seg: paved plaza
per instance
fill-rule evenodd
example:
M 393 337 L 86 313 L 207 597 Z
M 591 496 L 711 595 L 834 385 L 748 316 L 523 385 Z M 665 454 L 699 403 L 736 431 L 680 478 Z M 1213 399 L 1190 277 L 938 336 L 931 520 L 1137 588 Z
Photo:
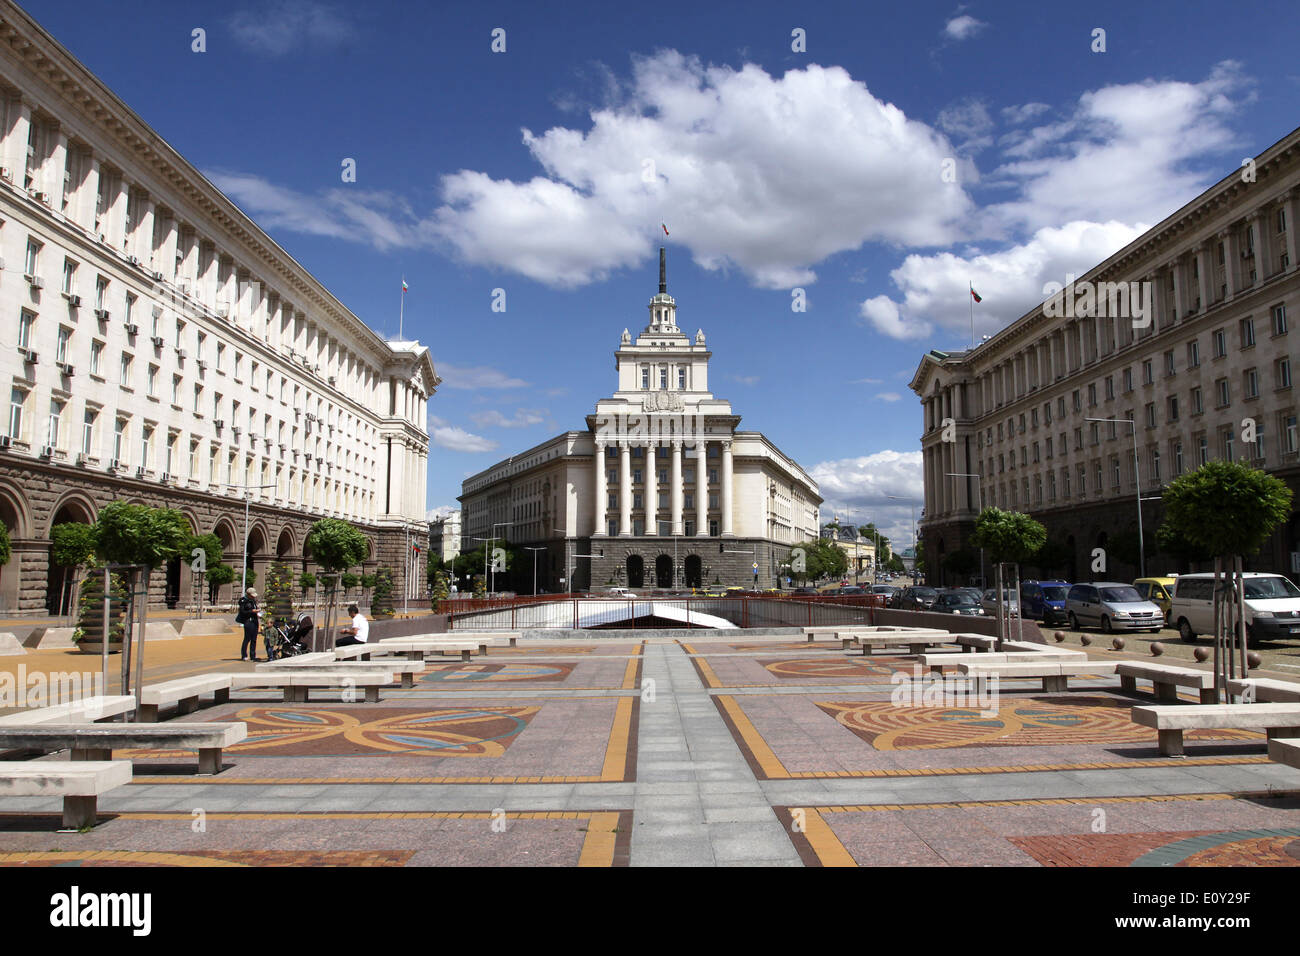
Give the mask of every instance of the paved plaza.
M 1122 695 L 1114 677 L 1072 680 L 1069 692 L 1043 693 L 1034 681 L 1004 681 L 996 699 L 960 702 L 896 696 L 916 676 L 909 656 L 841 650 L 837 642 L 805 643 L 797 637 L 720 636 L 560 640 L 530 637 L 467 662 L 431 660 L 411 690 L 385 687 L 378 703 L 346 702 L 326 691 L 306 703 L 283 703 L 273 691 L 244 690 L 183 720 L 247 722 L 248 740 L 226 750 L 221 774 L 198 777 L 192 752 L 114 752 L 135 762 L 135 781 L 100 798 L 101 824 L 86 833 L 60 832 L 59 800 L 11 797 L 0 803 L 0 864 L 234 866 L 265 865 L 716 866 L 989 865 L 1098 866 L 1300 865 L 1300 772 L 1267 760 L 1264 735 L 1247 731 L 1189 732 L 1185 758 L 1160 757 L 1155 732 L 1129 721 L 1129 707 L 1150 702 L 1148 694 Z M 189 638 L 150 645 L 146 681 L 249 666 L 231 662 L 231 638 Z M 4 667 L 97 668 L 98 660 L 66 652 L 38 652 L 4 661 Z M 1114 652 L 1090 650 L 1093 658 L 1111 660 Z

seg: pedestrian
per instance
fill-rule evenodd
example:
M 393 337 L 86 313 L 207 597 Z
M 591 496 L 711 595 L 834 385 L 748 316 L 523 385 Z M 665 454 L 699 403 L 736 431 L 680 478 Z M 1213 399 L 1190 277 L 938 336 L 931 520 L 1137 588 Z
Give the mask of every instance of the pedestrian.
M 351 626 L 341 630 L 342 636 L 335 642 L 337 646 L 346 646 L 367 643 L 368 639 L 369 623 L 365 616 L 360 613 L 358 605 L 353 604 L 348 607 L 348 612 L 351 617 Z
M 236 623 L 242 625 L 244 632 L 244 638 L 241 647 L 241 661 L 250 660 L 256 662 L 256 640 L 258 635 L 261 612 L 258 607 L 257 594 L 254 588 L 249 587 L 239 602 L 237 615 L 235 619 Z

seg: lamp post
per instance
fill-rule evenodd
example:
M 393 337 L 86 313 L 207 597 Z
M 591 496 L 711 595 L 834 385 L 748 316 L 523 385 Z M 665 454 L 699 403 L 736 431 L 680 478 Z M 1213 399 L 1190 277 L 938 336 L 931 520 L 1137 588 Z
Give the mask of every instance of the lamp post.
M 250 516 L 250 501 L 247 492 L 251 490 L 259 490 L 278 486 L 272 483 L 254 485 L 242 485 L 234 484 L 226 486 L 231 489 L 240 489 L 244 492 L 245 506 L 245 531 L 243 547 L 243 568 L 241 580 L 241 592 L 247 591 L 248 547 Z
M 525 549 L 534 552 L 534 564 L 533 587 L 532 593 L 535 597 L 537 593 L 537 552 L 539 551 L 548 550 L 544 547 L 528 547 Z
M 983 508 L 981 476 L 973 473 L 946 473 L 948 477 L 973 479 L 976 481 L 977 493 L 980 503 L 980 510 L 982 513 Z M 984 549 L 981 545 L 980 552 L 981 588 L 986 583 L 984 577 Z
M 915 504 L 918 499 L 902 496 L 886 495 L 887 498 L 894 500 L 906 501 L 910 504 L 913 538 L 913 542 L 912 546 L 914 555 L 913 559 L 914 561 L 912 573 L 912 577 L 915 583 L 916 578 L 917 542 L 917 538 L 915 514 Z
M 1139 577 L 1145 577 L 1145 563 L 1143 522 L 1141 505 L 1142 501 L 1141 492 L 1140 467 L 1137 438 L 1136 423 L 1133 419 L 1111 418 L 1085 418 L 1086 421 L 1101 423 L 1126 423 L 1131 426 L 1133 438 L 1133 449 L 1135 494 L 1137 501 L 1138 531 L 1139 537 Z

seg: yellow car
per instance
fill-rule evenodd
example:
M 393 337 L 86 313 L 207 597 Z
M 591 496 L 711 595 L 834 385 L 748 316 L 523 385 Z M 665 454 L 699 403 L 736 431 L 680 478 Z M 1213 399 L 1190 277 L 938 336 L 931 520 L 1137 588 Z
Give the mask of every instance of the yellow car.
M 1176 578 L 1172 576 L 1163 577 L 1147 577 L 1137 579 L 1133 582 L 1133 586 L 1144 600 L 1148 600 L 1160 607 L 1165 617 L 1166 623 L 1169 622 L 1173 591 Z

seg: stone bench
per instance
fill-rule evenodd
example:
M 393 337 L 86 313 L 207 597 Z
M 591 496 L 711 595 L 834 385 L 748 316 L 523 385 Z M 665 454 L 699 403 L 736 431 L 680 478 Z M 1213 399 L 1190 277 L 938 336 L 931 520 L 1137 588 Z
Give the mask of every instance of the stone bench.
M 0 726 L 23 726 L 55 721 L 69 723 L 89 723 L 131 713 L 136 709 L 135 697 L 130 695 L 115 695 L 85 698 L 74 702 L 27 710 L 0 718 Z
M 1300 683 L 1270 678 L 1249 678 L 1245 679 L 1231 679 L 1226 683 L 1229 693 L 1239 696 L 1252 698 L 1254 702 L 1284 702 L 1293 703 L 1300 702 Z
M 969 634 L 954 634 L 953 638 L 954 642 L 961 646 L 962 652 L 995 651 L 997 643 L 997 638 L 992 636 Z
M 371 704 L 379 701 L 379 687 L 395 682 L 394 673 L 390 668 L 366 673 L 329 671 L 303 668 L 293 670 L 249 672 L 230 674 L 232 690 L 252 688 L 282 688 L 284 702 L 306 703 L 310 688 L 343 689 L 361 687 L 365 688 L 365 701 Z
M 999 643 L 998 651 L 1011 652 L 1038 653 L 1055 653 L 1060 651 L 1055 646 L 1043 643 L 1013 640 L 1005 640 Z
M 422 661 L 399 660 L 363 661 L 341 661 L 332 659 L 327 661 L 303 661 L 298 658 L 290 658 L 283 661 L 275 661 L 256 665 L 254 670 L 258 672 L 277 672 L 301 669 L 321 669 L 339 673 L 353 673 L 360 674 L 390 672 L 401 674 L 401 688 L 412 689 L 414 675 L 423 672 L 427 665 Z
M 493 639 L 467 640 L 419 638 L 395 638 L 378 642 L 364 651 L 358 652 L 364 661 L 368 654 L 401 654 L 411 660 L 422 660 L 426 654 L 459 654 L 464 662 L 468 662 L 475 650 L 481 656 L 487 654 L 488 648 L 496 643 Z M 355 647 L 347 647 L 338 650 L 355 651 Z
M 949 632 L 931 628 L 899 628 L 879 626 L 861 626 L 837 625 L 828 627 L 816 627 L 803 629 L 810 644 L 820 637 L 827 637 L 832 640 L 840 640 L 843 650 L 848 650 L 855 644 L 861 647 L 864 656 L 871 648 L 906 645 L 912 654 L 922 654 L 928 647 L 952 642 L 952 636 Z
M 0 728 L 0 747 L 23 748 L 47 752 L 69 750 L 72 761 L 111 761 L 113 749 L 196 750 L 199 755 L 199 774 L 214 774 L 220 772 L 222 750 L 247 739 L 247 725 L 242 722 L 185 723 L 168 722 L 164 723 L 88 724 L 71 724 L 59 723 Z
M 297 663 L 320 662 L 333 662 L 336 658 L 335 652 L 329 651 L 322 651 L 320 652 L 311 652 L 290 657 L 278 658 L 272 661 L 262 662 L 265 663 L 286 663 L 291 661 Z
M 1300 740 L 1288 738 L 1273 738 L 1268 741 L 1268 755 L 1270 760 L 1281 763 L 1294 768 L 1300 769 Z
M 1033 660 L 1032 661 L 999 663 L 961 662 L 956 664 L 959 674 L 970 677 L 986 677 L 997 676 L 1001 679 L 1028 679 L 1041 678 L 1043 692 L 1062 692 L 1068 690 L 1068 678 L 1096 674 L 1115 675 L 1116 662 L 1085 661 Z M 980 655 L 981 662 L 985 655 Z
M 1263 729 L 1269 737 L 1300 737 L 1300 704 L 1281 703 L 1217 704 L 1193 704 L 1138 706 L 1132 708 L 1131 719 L 1134 723 L 1158 730 L 1159 752 L 1165 756 L 1183 756 L 1183 733 L 1189 730 L 1222 729 Z
M 1065 661 L 1088 661 L 1086 653 L 1075 651 L 1063 650 L 1031 653 L 1025 652 L 991 652 L 979 654 L 978 664 L 1011 663 L 1030 663 L 1040 660 Z M 971 658 L 960 653 L 940 652 L 919 655 L 921 664 L 932 672 L 941 672 L 944 667 L 954 667 L 962 663 L 971 663 Z
M 63 797 L 63 828 L 73 830 L 97 825 L 97 796 L 131 782 L 133 770 L 130 761 L 38 761 L 0 763 L 0 797 L 11 796 Z
M 1178 701 L 1178 687 L 1185 687 L 1198 691 L 1201 704 L 1208 705 L 1217 703 L 1213 672 L 1186 667 L 1150 662 L 1127 661 L 1119 663 L 1118 670 L 1122 690 L 1133 693 L 1137 691 L 1137 679 L 1152 681 L 1154 696 L 1159 700 Z
M 140 721 L 147 723 L 157 722 L 161 707 L 176 703 L 180 714 L 189 714 L 198 709 L 200 696 L 212 693 L 214 705 L 224 703 L 229 700 L 230 674 L 205 674 L 146 685 L 141 690 L 141 706 L 139 716 Z
M 508 647 L 516 647 L 520 632 L 516 631 L 453 631 L 446 634 L 453 639 L 486 640 L 500 647 L 500 641 L 506 641 Z M 436 639 L 441 635 L 427 635 Z

